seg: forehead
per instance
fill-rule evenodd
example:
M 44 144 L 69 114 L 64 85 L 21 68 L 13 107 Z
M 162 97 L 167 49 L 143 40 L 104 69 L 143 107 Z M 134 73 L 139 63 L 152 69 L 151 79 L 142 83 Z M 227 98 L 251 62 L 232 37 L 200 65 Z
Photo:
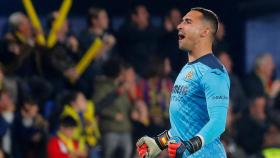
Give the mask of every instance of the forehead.
M 136 11 L 146 11 L 146 7 L 142 5 L 136 7 Z
M 184 19 L 190 19 L 194 21 L 199 20 L 202 18 L 202 13 L 198 11 L 196 11 L 192 10 L 188 12 L 183 18 Z

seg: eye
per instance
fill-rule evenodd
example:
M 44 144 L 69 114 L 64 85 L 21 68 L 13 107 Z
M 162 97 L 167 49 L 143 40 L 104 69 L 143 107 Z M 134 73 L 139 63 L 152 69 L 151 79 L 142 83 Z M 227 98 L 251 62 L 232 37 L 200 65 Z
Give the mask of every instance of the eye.
M 187 24 L 191 24 L 192 23 L 191 20 L 187 19 L 188 20 L 185 20 Z
M 191 24 L 193 22 L 189 19 L 183 19 L 183 21 L 181 21 L 185 24 Z

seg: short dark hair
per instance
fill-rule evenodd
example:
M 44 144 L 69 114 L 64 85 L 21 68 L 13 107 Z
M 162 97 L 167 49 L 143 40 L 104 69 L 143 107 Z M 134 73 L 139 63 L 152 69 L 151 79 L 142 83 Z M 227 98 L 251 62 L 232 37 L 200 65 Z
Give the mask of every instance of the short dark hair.
M 75 127 L 77 127 L 78 124 L 77 123 L 71 116 L 64 116 L 60 118 L 60 126 L 68 128 Z
M 91 26 L 92 24 L 92 19 L 98 19 L 100 12 L 105 11 L 105 9 L 101 8 L 93 7 L 88 10 L 87 21 L 88 26 Z
M 64 96 L 62 100 L 62 105 L 71 105 L 71 103 L 75 101 L 80 93 L 82 92 L 79 91 L 72 90 L 70 91 L 65 92 Z
M 33 106 L 39 106 L 36 104 L 38 104 L 34 98 L 30 95 L 26 95 L 28 96 L 24 96 L 23 99 L 23 105 L 28 105 L 26 104 Z
M 218 30 L 219 23 L 219 19 L 217 15 L 212 11 L 208 9 L 201 7 L 195 7 L 190 9 L 192 10 L 190 11 L 197 11 L 201 13 L 202 13 L 203 17 L 206 21 L 210 22 L 211 25 L 213 30 L 213 33 L 212 34 L 214 38 Z

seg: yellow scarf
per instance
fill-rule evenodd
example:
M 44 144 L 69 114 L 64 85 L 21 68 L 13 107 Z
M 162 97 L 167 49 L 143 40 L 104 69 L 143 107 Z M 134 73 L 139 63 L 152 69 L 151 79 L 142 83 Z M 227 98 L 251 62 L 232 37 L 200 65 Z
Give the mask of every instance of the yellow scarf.
M 65 145 L 66 145 L 67 149 L 70 153 L 75 151 L 74 142 L 73 144 L 73 139 L 71 138 L 67 138 L 63 133 L 59 132 L 58 131 L 57 135 L 60 140 L 62 140 Z

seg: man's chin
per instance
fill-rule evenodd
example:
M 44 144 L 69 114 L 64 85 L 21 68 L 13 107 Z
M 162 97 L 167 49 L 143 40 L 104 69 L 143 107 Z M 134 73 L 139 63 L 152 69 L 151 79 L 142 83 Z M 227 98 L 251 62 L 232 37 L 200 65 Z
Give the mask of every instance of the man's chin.
M 179 49 L 183 51 L 190 51 L 188 49 L 183 46 L 183 45 L 179 43 Z
M 180 50 L 183 50 L 183 46 L 179 41 L 179 44 L 178 45 Z

